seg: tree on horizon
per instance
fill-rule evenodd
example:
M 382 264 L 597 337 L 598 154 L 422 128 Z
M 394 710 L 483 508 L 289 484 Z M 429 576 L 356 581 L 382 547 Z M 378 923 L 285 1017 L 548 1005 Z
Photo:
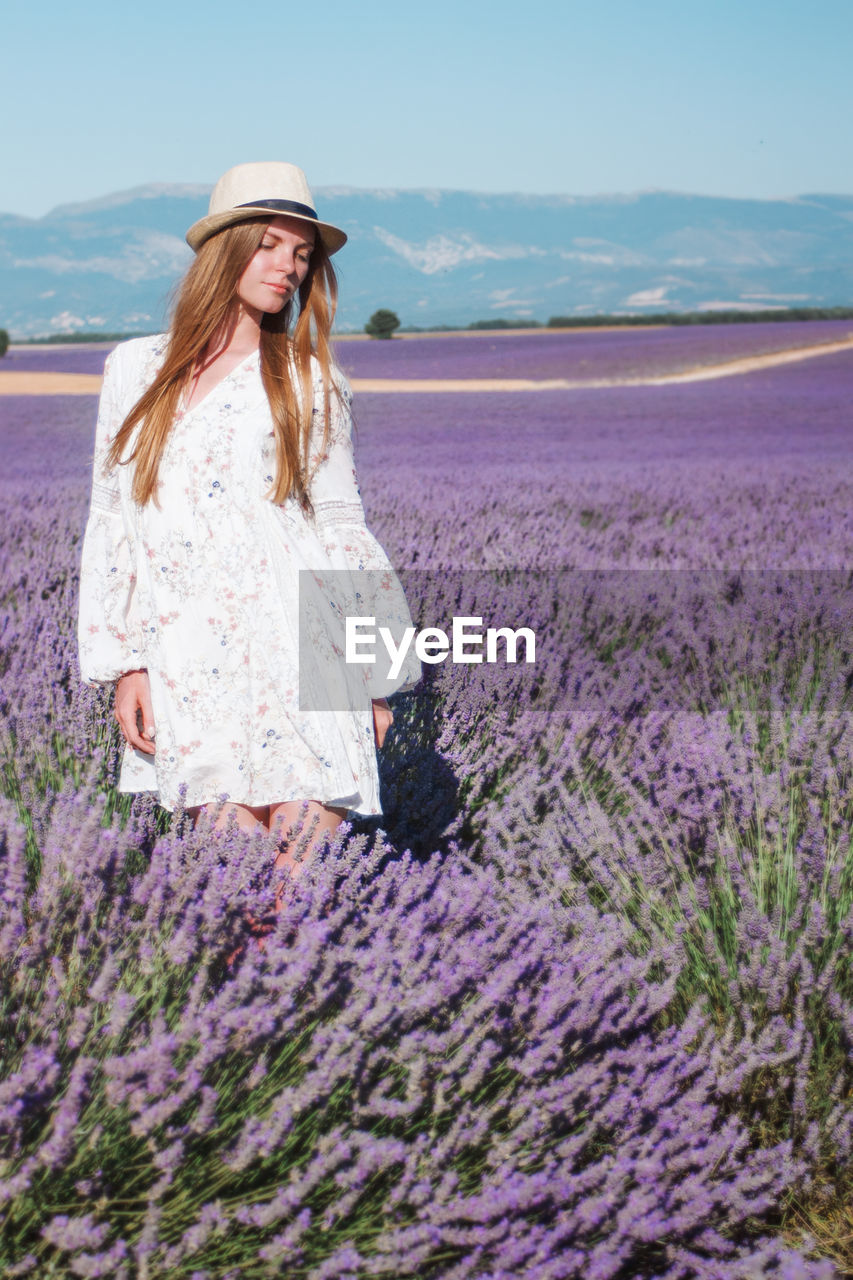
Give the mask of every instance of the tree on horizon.
M 385 308 L 376 310 L 365 325 L 365 332 L 372 337 L 382 339 L 390 339 L 393 335 L 394 331 L 399 328 L 401 323 L 399 318 L 395 312 Z

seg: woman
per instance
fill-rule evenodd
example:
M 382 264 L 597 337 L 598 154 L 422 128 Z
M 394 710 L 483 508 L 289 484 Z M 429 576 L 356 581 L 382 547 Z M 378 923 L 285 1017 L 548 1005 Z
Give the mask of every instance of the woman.
M 126 742 L 119 791 L 155 790 L 163 807 L 173 809 L 184 785 L 186 807 L 195 820 L 203 807 L 227 797 L 218 826 L 234 816 L 241 827 L 284 831 L 305 818 L 319 833 L 334 831 L 347 812 L 379 814 L 377 752 L 393 719 L 386 700 L 365 694 L 362 705 L 318 710 L 300 702 L 299 633 L 300 574 L 318 587 L 302 648 L 340 652 L 322 608 L 332 592 L 355 599 L 357 587 L 341 588 L 341 576 L 376 570 L 372 602 L 381 597 L 398 625 L 410 622 L 404 600 L 384 552 L 366 528 L 353 464 L 349 388 L 332 359 L 329 342 L 337 290 L 330 256 L 345 244 L 346 234 L 317 217 L 303 171 L 287 163 L 242 164 L 224 174 L 213 190 L 208 215 L 190 227 L 186 239 L 197 255 L 181 285 L 170 333 L 121 343 L 107 360 L 97 423 L 92 501 L 82 552 L 78 638 L 82 679 L 89 683 L 115 682 L 115 714 Z M 420 664 L 410 661 L 392 687 L 409 688 L 420 676 Z M 293 851 L 285 843 L 277 865 L 293 865 Z M 339 597 L 328 604 L 335 616 L 342 612 Z

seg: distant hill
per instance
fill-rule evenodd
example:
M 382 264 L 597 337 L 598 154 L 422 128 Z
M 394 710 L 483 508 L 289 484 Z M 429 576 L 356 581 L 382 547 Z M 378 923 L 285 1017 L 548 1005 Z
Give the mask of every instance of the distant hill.
M 331 187 L 315 191 L 322 217 L 347 229 L 351 241 L 336 260 L 341 281 L 340 330 L 359 330 L 377 307 L 392 307 L 405 325 L 463 324 L 491 317 L 547 320 L 551 315 L 846 305 L 853 303 L 853 196 L 815 195 L 776 200 L 729 199 L 660 192 L 588 197 L 480 193 L 436 190 L 382 190 Z M 78 330 L 147 331 L 163 326 L 171 289 L 192 256 L 182 237 L 187 227 L 206 212 L 209 187 L 153 184 L 80 204 L 59 206 L 40 220 L 0 213 L 0 324 L 19 337 Z

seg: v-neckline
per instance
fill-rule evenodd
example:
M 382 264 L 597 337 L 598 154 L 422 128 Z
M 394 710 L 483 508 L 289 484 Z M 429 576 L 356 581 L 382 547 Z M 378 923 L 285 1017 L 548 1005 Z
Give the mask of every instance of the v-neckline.
M 231 379 L 251 361 L 257 360 L 260 350 L 256 348 L 245 357 L 240 363 L 236 365 L 207 391 L 203 397 L 190 406 L 186 405 L 186 392 L 182 397 L 179 409 L 183 417 L 194 413 L 206 403 L 225 384 Z

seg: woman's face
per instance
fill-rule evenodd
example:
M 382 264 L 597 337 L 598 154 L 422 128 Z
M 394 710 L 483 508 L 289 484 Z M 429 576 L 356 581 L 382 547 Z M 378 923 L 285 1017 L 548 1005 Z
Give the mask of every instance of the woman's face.
M 311 253 L 315 242 L 315 231 L 308 223 L 284 216 L 275 216 L 267 227 L 261 244 L 242 273 L 237 286 L 237 294 L 245 309 L 260 319 L 260 314 L 279 312 L 297 291 L 308 273 Z

